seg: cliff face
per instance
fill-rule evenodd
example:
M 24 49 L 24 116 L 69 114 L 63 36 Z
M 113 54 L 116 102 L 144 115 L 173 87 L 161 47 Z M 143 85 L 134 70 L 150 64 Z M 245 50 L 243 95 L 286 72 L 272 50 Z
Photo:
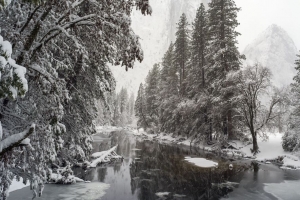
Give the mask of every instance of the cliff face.
M 293 41 L 287 33 L 287 32 L 280 27 L 276 25 L 271 25 L 262 33 L 250 44 L 246 47 L 243 53 L 247 57 L 246 64 L 252 64 L 258 62 L 267 67 L 270 68 L 273 74 L 272 81 L 275 85 L 279 87 L 290 84 L 293 80 L 296 73 L 295 64 L 297 49 Z
M 134 11 L 132 15 L 132 27 L 135 33 L 139 35 L 141 44 L 144 51 L 144 61 L 141 63 L 136 62 L 134 69 L 131 69 L 127 72 L 123 69 L 119 67 L 113 66 L 111 68 L 117 82 L 117 91 L 124 87 L 128 88 L 129 91 L 136 94 L 140 83 L 144 81 L 148 71 L 152 68 L 153 64 L 161 62 L 161 60 L 171 41 L 175 42 L 175 35 L 177 28 L 177 23 L 182 13 L 186 14 L 189 22 L 191 25 L 196 15 L 196 12 L 202 1 L 206 6 L 208 1 L 209 0 L 151 0 L 150 3 L 153 10 L 152 16 L 144 16 L 139 12 Z

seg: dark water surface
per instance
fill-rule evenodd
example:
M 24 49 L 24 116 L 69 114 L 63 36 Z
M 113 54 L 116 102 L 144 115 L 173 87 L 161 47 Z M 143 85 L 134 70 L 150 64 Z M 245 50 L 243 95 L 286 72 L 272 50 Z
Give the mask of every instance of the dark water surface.
M 38 199 L 57 200 L 141 200 L 173 199 L 186 200 L 209 199 L 247 199 L 252 200 L 267 199 L 275 199 L 300 200 L 300 171 L 283 170 L 273 165 L 257 165 L 250 162 L 234 162 L 232 171 L 228 168 L 231 162 L 217 157 L 213 154 L 207 153 L 197 149 L 180 146 L 166 145 L 151 141 L 138 141 L 131 135 L 123 131 L 113 132 L 111 138 L 104 138 L 100 135 L 95 136 L 95 141 L 93 145 L 95 152 L 106 150 L 118 144 L 117 153 L 125 158 L 123 162 L 102 166 L 85 171 L 77 168 L 76 172 L 77 176 L 92 183 L 78 183 L 71 185 L 61 185 L 49 184 L 45 187 L 43 196 Z M 184 161 L 184 156 L 201 157 L 216 161 L 220 165 L 215 169 L 206 169 L 198 167 Z M 31 192 L 28 188 L 24 188 L 11 193 L 9 199 L 16 200 L 28 200 L 32 198 Z M 240 184 L 232 184 L 229 188 L 227 182 L 236 182 Z

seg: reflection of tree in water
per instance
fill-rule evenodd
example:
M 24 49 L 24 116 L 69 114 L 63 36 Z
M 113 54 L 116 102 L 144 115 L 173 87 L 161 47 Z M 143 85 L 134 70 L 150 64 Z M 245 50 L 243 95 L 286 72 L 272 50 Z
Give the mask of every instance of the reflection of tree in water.
M 188 163 L 184 161 L 184 155 L 189 155 L 189 150 L 183 150 L 182 148 L 163 145 L 151 142 L 144 142 L 138 144 L 137 148 L 142 149 L 139 151 L 141 160 L 132 162 L 130 170 L 132 193 L 139 189 L 139 193 L 138 196 L 140 200 L 153 200 L 159 198 L 154 194 L 157 192 L 171 192 L 167 199 L 176 199 L 175 194 L 185 195 L 182 199 L 212 199 L 217 198 L 225 194 L 229 191 L 219 187 L 212 187 L 212 183 L 224 183 L 238 171 L 241 170 L 239 166 L 235 166 L 231 172 L 228 168 L 229 163 L 225 162 L 219 162 L 219 167 L 213 170 L 201 168 Z M 201 157 L 206 157 L 204 153 Z
M 121 172 L 120 171 L 122 164 L 123 163 L 118 163 L 120 162 L 116 163 L 113 165 L 114 174 L 115 173 Z
M 135 148 L 136 142 L 134 138 L 132 138 L 132 136 L 127 134 L 125 131 L 119 131 L 117 132 L 113 132 L 111 135 L 111 147 L 118 145 L 118 147 L 116 151 L 117 154 L 121 155 L 125 158 L 127 158 L 131 157 L 132 153 L 132 149 Z M 126 162 L 130 161 L 125 159 L 124 161 Z
M 259 163 L 255 162 L 257 161 L 252 161 L 254 162 L 251 162 L 251 166 L 252 166 L 254 171 L 253 176 L 253 180 L 256 181 L 257 181 L 259 168 Z
M 98 181 L 103 182 L 104 182 L 105 178 L 105 177 L 107 174 L 107 168 L 105 167 L 97 167 L 98 179 Z

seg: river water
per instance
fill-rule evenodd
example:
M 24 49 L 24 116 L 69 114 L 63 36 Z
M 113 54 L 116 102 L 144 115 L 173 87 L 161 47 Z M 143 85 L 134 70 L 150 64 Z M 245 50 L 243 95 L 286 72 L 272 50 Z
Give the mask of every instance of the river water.
M 300 200 L 300 172 L 291 170 L 283 170 L 274 165 L 256 164 L 250 162 L 240 161 L 233 162 L 219 158 L 213 154 L 201 151 L 199 149 L 180 146 L 162 144 L 152 141 L 137 141 L 134 136 L 124 131 L 119 131 L 111 134 L 111 138 L 103 135 L 96 135 L 94 138 L 94 152 L 106 150 L 118 144 L 117 153 L 125 158 L 123 161 L 87 170 L 75 169 L 76 175 L 91 183 L 78 183 L 71 185 L 62 185 L 50 184 L 46 185 L 43 195 L 40 199 L 51 200 L 153 200 L 159 199 L 172 200 L 225 199 L 273 200 L 275 199 Z M 215 161 L 219 163 L 218 168 L 212 169 L 200 168 L 183 160 L 186 156 L 207 158 Z M 28 200 L 33 198 L 28 187 L 10 193 L 9 199 L 14 200 Z M 233 164 L 233 170 L 229 169 L 229 164 Z M 234 182 L 239 184 L 227 184 Z

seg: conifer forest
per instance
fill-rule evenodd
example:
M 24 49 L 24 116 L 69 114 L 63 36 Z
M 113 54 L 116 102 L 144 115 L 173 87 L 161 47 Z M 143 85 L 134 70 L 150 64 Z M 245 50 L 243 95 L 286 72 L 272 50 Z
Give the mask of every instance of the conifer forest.
M 299 199 L 300 171 L 300 26 L 296 21 L 298 1 L 236 0 L 0 0 L 0 200 L 30 200 L 35 199 L 60 200 L 151 200 L 246 199 L 271 200 L 278 199 L 293 200 Z

